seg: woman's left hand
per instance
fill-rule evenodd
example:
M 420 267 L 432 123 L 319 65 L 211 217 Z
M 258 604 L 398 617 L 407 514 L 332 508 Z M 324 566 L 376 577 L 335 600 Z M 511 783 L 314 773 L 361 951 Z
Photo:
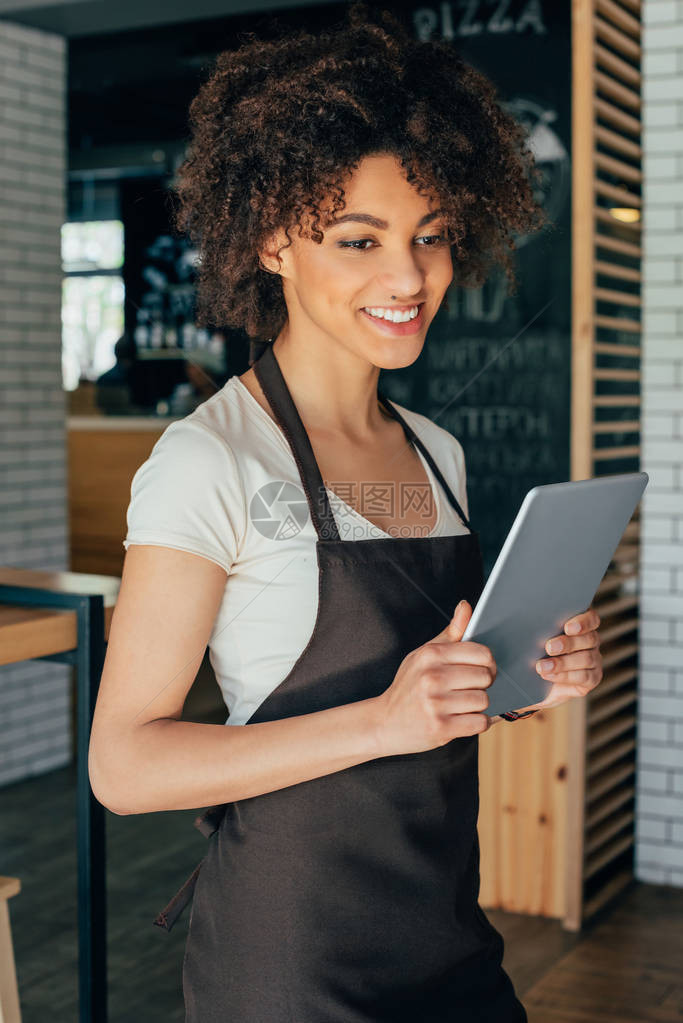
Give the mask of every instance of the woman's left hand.
M 536 663 L 536 671 L 545 679 L 554 684 L 542 702 L 518 710 L 544 709 L 557 706 L 577 697 L 584 697 L 600 683 L 603 677 L 602 658 L 599 651 L 600 639 L 597 630 L 602 620 L 592 607 L 585 612 L 570 619 L 564 624 L 564 634 L 550 638 L 544 646 L 547 654 L 552 656 Z M 546 666 L 546 660 L 550 660 L 550 665 Z

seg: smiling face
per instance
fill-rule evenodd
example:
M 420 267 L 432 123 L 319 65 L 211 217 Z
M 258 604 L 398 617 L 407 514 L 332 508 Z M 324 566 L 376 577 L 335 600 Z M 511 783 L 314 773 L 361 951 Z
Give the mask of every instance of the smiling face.
M 284 295 L 289 319 L 282 331 L 315 344 L 334 342 L 378 367 L 391 369 L 410 365 L 419 356 L 430 323 L 439 308 L 453 276 L 451 250 L 435 199 L 423 196 L 407 181 L 400 163 L 392 154 L 368 155 L 343 182 L 345 207 L 331 222 L 319 222 L 325 236 L 321 244 L 290 230 L 292 244 L 279 252 Z M 288 242 L 285 233 L 281 231 L 260 255 L 266 268 L 278 271 L 276 251 Z

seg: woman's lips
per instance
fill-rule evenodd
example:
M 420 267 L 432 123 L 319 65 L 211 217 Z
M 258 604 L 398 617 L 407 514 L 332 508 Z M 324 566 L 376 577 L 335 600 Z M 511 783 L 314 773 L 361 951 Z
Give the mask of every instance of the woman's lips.
M 393 336 L 409 335 L 418 332 L 422 327 L 424 318 L 423 313 L 425 303 L 420 303 L 418 309 L 418 315 L 413 319 L 398 323 L 381 318 L 375 317 L 368 313 L 363 309 L 360 310 L 365 319 L 370 321 L 378 330 L 386 334 Z

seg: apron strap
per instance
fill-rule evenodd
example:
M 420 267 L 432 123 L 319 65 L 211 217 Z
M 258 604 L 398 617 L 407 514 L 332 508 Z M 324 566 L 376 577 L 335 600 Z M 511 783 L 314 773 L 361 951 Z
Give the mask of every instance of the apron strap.
M 192 898 L 200 869 L 206 857 L 204 857 L 192 873 L 165 907 L 160 910 L 152 923 L 170 932 L 176 921 Z M 218 829 L 227 808 L 227 804 L 217 804 L 209 807 L 194 819 L 193 824 L 208 840 Z
M 408 439 L 414 445 L 419 448 L 445 492 L 452 506 L 456 511 L 470 532 L 473 531 L 470 522 L 465 515 L 456 498 L 428 450 L 404 418 L 382 392 L 378 390 L 378 397 L 389 413 L 402 425 Z
M 308 503 L 313 524 L 320 539 L 340 540 L 340 536 L 315 456 L 306 431 L 282 374 L 271 343 L 253 365 L 254 371 L 292 451 L 297 464 Z
M 204 857 L 178 891 L 164 908 L 157 914 L 152 923 L 168 931 L 171 930 L 176 921 L 193 897 L 195 885 L 202 865 L 206 857 Z

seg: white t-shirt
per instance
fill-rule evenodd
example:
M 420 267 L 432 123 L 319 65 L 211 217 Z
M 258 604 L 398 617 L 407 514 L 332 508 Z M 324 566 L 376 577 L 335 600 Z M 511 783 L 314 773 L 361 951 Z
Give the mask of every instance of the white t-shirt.
M 289 672 L 310 639 L 316 621 L 318 600 L 317 536 L 306 502 L 295 458 L 283 433 L 236 374 L 215 394 L 187 416 L 168 425 L 132 479 L 124 544 L 154 544 L 190 552 L 220 564 L 229 574 L 209 642 L 209 658 L 230 715 L 225 724 L 243 724 Z M 393 402 L 432 456 L 468 518 L 464 452 L 457 438 L 424 416 Z M 391 537 L 326 487 L 341 540 Z M 469 532 L 451 504 L 420 451 L 416 449 L 428 476 L 438 516 L 429 537 Z

